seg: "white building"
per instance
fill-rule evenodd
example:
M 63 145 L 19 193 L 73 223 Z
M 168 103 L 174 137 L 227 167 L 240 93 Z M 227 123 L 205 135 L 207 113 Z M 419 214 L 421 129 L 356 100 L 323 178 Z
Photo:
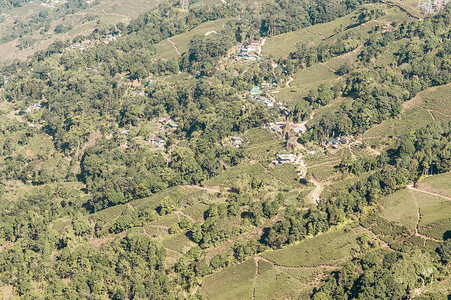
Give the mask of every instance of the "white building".
M 276 159 L 272 162 L 276 164 L 294 163 L 296 159 L 296 155 L 294 154 L 278 154 Z

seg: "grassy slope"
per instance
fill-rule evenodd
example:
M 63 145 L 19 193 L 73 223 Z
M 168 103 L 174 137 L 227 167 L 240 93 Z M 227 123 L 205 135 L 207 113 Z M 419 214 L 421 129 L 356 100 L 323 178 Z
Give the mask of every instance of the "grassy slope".
M 306 299 L 311 291 L 311 288 L 308 284 L 313 278 L 322 274 L 322 271 L 318 269 L 294 269 L 275 267 L 269 263 L 262 260 L 259 263 L 259 273 L 254 277 L 255 287 L 255 299 Z
M 436 112 L 445 119 L 450 120 L 451 116 L 446 113 L 450 111 L 450 105 L 447 97 L 451 92 L 451 84 L 430 88 L 420 93 L 414 98 L 404 103 L 403 104 L 403 113 L 399 115 L 396 119 L 390 119 L 368 130 L 363 134 L 364 138 L 378 138 L 385 137 L 389 135 L 400 135 L 425 126 L 436 118 L 434 116 L 431 112 Z
M 263 52 L 267 54 L 271 54 L 291 52 L 296 49 L 296 42 L 310 39 L 305 34 L 309 34 L 311 41 L 318 43 L 322 40 L 331 43 L 344 34 L 352 32 L 365 37 L 376 25 L 380 25 L 387 16 L 381 18 L 356 27 L 347 28 L 346 26 L 352 23 L 352 19 L 356 13 L 354 13 L 325 24 L 319 24 L 299 30 L 292 34 L 288 34 L 272 37 L 268 39 L 263 48 Z M 311 67 L 301 71 L 297 72 L 289 86 L 280 87 L 279 93 L 275 95 L 277 99 L 282 99 L 284 103 L 288 103 L 297 101 L 307 96 L 310 90 L 317 87 L 322 84 L 333 85 L 338 81 L 339 77 L 334 71 L 346 61 L 353 61 L 357 58 L 358 50 L 332 59 L 322 64 L 316 64 Z M 269 53 L 265 52 L 267 43 L 269 46 Z M 335 30 L 341 27 L 342 31 Z M 288 48 L 284 42 L 289 43 Z M 392 8 L 387 11 L 391 12 Z
M 444 196 L 451 197 L 451 184 L 450 186 L 451 178 L 451 172 L 447 172 L 439 175 L 426 177 L 425 179 L 421 181 L 417 184 L 418 188 L 427 191 L 439 194 Z
M 251 259 L 244 263 L 233 266 L 207 277 L 202 284 L 201 293 L 211 299 L 241 299 L 251 291 L 253 286 L 255 299 L 307 299 L 318 279 L 323 277 L 327 271 L 336 268 L 325 265 L 338 263 L 347 259 L 350 249 L 355 246 L 355 239 L 361 232 L 361 228 L 352 228 L 347 234 L 342 229 L 320 235 L 291 246 L 288 246 L 281 250 L 272 251 L 266 251 L 262 256 Z
M 200 291 L 201 293 L 206 295 L 208 299 L 252 299 L 253 286 L 252 279 L 256 272 L 256 265 L 255 260 L 251 259 L 245 262 L 228 268 L 220 272 L 215 273 L 205 278 Z
M 296 298 L 307 298 L 313 286 L 312 280 L 320 278 L 325 271 L 318 265 L 336 265 L 347 259 L 351 248 L 356 245 L 356 238 L 363 232 L 358 228 L 354 228 L 347 232 L 342 229 L 326 233 L 280 250 L 264 252 L 263 257 L 274 263 L 260 259 L 257 264 L 254 259 L 232 266 L 208 276 L 204 280 L 199 292 L 211 299 L 248 299 L 254 295 L 255 299 Z M 207 181 L 206 185 L 216 186 L 221 185 L 227 187 L 255 176 L 268 181 L 289 181 L 293 170 L 288 167 L 284 169 L 269 170 L 266 166 L 268 161 L 279 151 L 283 149 L 281 142 L 266 130 L 256 129 L 250 131 L 243 137 L 249 140 L 249 145 L 245 147 L 244 151 L 255 156 L 256 161 L 228 169 L 223 174 Z M 442 202 L 419 196 L 417 192 L 407 190 L 383 200 L 385 209 L 383 215 L 396 221 L 403 222 L 411 228 L 416 225 L 416 212 L 412 203 L 412 194 L 419 198 L 419 206 L 423 209 L 424 219 L 419 226 L 426 226 L 444 217 L 436 213 L 437 209 L 447 209 Z M 338 80 L 332 69 L 336 69 L 346 60 L 355 60 L 356 53 L 347 57 L 338 57 L 324 64 L 318 64 L 297 74 L 290 87 L 282 87 L 277 97 L 283 97 L 284 102 L 295 101 L 306 96 L 310 89 L 322 83 L 332 84 Z M 334 34 L 336 26 L 349 24 L 350 16 L 340 19 L 336 24 L 316 26 L 307 36 L 305 30 L 269 38 L 263 50 L 266 55 L 285 56 L 294 49 L 297 42 L 310 40 L 318 43 L 323 38 L 319 35 L 329 36 Z M 150 223 L 145 230 L 153 230 L 167 249 L 173 249 L 167 253 L 176 260 L 178 253 L 185 253 L 190 242 L 183 234 L 169 235 L 165 229 L 151 226 L 170 226 L 178 217 L 173 214 Z M 209 26 L 202 25 L 188 33 L 171 38 L 180 53 L 187 51 L 189 41 L 195 34 L 204 34 L 208 31 L 220 29 L 222 22 L 210 22 Z M 385 133 L 395 124 L 401 126 L 399 132 L 409 127 L 414 119 L 423 116 L 423 125 L 433 120 L 424 116 L 427 108 L 417 107 L 407 110 L 406 115 L 410 114 L 408 121 L 402 116 L 398 123 L 385 125 L 388 128 L 374 129 Z M 161 57 L 170 58 L 178 56 L 173 44 L 167 40 L 157 45 L 157 54 Z M 185 213 L 200 221 L 207 206 L 201 202 L 184 209 Z M 317 116 L 334 111 L 340 104 L 349 99 L 340 99 L 329 106 L 317 111 Z M 390 47 L 376 63 L 385 63 L 401 45 L 400 43 Z M 364 35 L 374 23 L 363 27 L 351 29 Z M 387 10 L 392 15 L 404 15 L 394 13 L 395 9 Z M 355 178 L 348 179 L 354 183 Z
M 189 50 L 189 43 L 194 36 L 198 35 L 215 34 L 214 32 L 220 31 L 223 27 L 230 19 L 226 19 L 228 18 L 214 21 L 210 21 L 202 24 L 196 27 L 190 31 L 173 37 L 165 40 L 161 42 L 156 45 L 156 54 L 155 58 L 162 58 L 166 59 L 175 58 L 179 56 L 177 50 L 182 54 Z
M 361 228 L 353 228 L 348 232 L 346 232 L 342 229 L 325 233 L 311 238 L 294 245 L 286 247 L 280 250 L 265 252 L 263 256 L 273 262 L 280 266 L 295 267 L 301 266 L 308 267 L 313 267 L 321 265 L 334 265 L 347 258 L 352 247 L 356 246 L 356 238 L 361 232 Z
M 444 234 L 449 230 L 451 223 L 451 217 L 449 213 L 451 210 L 451 202 L 449 199 L 451 192 L 449 188 L 450 177 L 450 173 L 444 173 L 444 174 L 428 177 L 417 185 L 417 190 L 405 189 L 397 192 L 381 200 L 381 204 L 383 208 L 381 215 L 391 221 L 394 221 L 412 230 L 417 226 L 420 233 L 435 239 L 440 240 L 444 239 Z
M 276 58 L 285 58 L 292 52 L 296 51 L 297 44 L 302 43 L 306 43 L 307 45 L 311 45 L 319 43 L 322 39 L 322 37 L 310 34 L 304 29 L 299 29 L 299 30 L 279 35 L 274 36 L 267 39 L 263 48 L 262 54 L 268 56 L 272 56 Z
M 322 84 L 332 85 L 338 81 L 339 77 L 329 68 L 325 65 L 321 64 L 316 64 L 316 65 L 298 72 L 291 83 L 289 87 L 283 87 L 279 89 L 280 93 L 276 94 L 276 99 L 283 99 L 284 103 L 295 102 L 307 96 L 310 90 Z
M 417 217 L 418 210 L 415 198 L 412 191 L 405 189 L 388 196 L 381 201 L 383 208 L 381 215 L 389 220 L 394 221 L 406 226 L 408 228 L 413 230 L 416 226 L 418 221 L 418 215 Z
M 348 232 L 341 230 L 326 233 L 280 250 L 266 252 L 263 256 L 279 265 L 288 266 L 293 268 L 278 266 L 262 260 L 256 264 L 253 258 L 244 263 L 230 267 L 206 277 L 200 291 L 210 299 L 250 299 L 255 288 L 255 299 L 268 299 L 293 297 L 306 298 L 312 287 L 312 280 L 321 276 L 325 272 L 318 265 L 337 264 L 348 258 L 350 249 L 355 245 L 355 238 L 362 232 L 358 227 Z M 266 130 L 255 129 L 248 132 L 244 138 L 251 140 L 245 152 L 253 154 L 261 162 L 230 168 L 219 176 L 207 181 L 207 185 L 228 185 L 252 176 L 257 176 L 269 182 L 282 182 L 294 188 L 300 186 L 292 180 L 296 177 L 293 166 L 279 166 L 273 170 L 267 169 L 267 163 L 278 151 L 282 150 L 282 143 Z M 413 193 L 419 200 L 423 218 L 420 224 L 429 235 L 430 230 L 427 226 L 443 219 L 449 208 L 448 204 L 433 196 L 421 196 L 416 192 L 406 190 L 384 199 L 384 216 L 406 224 L 411 227 L 415 225 L 414 219 L 416 210 L 412 210 Z M 330 84 L 336 82 L 338 78 L 331 69 L 336 69 L 347 59 L 356 59 L 355 55 L 348 57 L 338 57 L 322 65 L 318 64 L 297 74 L 290 87 L 282 88 L 279 95 L 286 101 L 295 101 L 305 96 L 310 89 L 324 83 Z M 182 197 L 186 207 L 179 208 L 197 221 L 202 221 L 204 212 L 209 206 L 198 202 L 188 204 L 190 191 L 174 188 L 147 198 L 137 200 L 127 205 L 121 205 L 104 210 L 91 216 L 93 220 L 100 218 L 106 219 L 111 223 L 126 210 L 148 207 L 155 208 L 165 196 Z M 265 54 L 285 55 L 292 51 L 297 43 L 303 41 L 319 42 L 323 36 L 332 36 L 337 26 L 349 24 L 350 15 L 333 22 L 314 26 L 307 29 L 314 34 L 309 34 L 304 30 L 269 38 L 264 48 Z M 136 228 L 129 230 L 143 232 L 159 241 L 168 251 L 168 263 L 172 264 L 194 244 L 183 234 L 170 235 L 167 229 L 179 220 L 178 214 L 172 213 L 147 224 L 144 228 Z M 188 50 L 189 40 L 195 35 L 202 35 L 209 31 L 221 29 L 226 20 L 220 20 L 200 25 L 188 33 L 173 37 L 174 46 L 167 40 L 157 45 L 157 56 L 167 58 L 178 57 L 175 46 L 182 53 Z M 124 21 L 143 10 L 140 5 L 154 5 L 148 2 L 136 1 L 139 5 L 127 7 L 122 1 L 105 1 L 91 13 L 106 22 Z M 410 127 L 416 117 L 427 115 L 426 108 L 440 110 L 450 103 L 438 99 L 449 94 L 446 90 L 440 90 L 437 94 L 424 96 L 426 100 L 423 108 L 412 108 L 405 113 L 410 117 L 402 123 L 388 124 L 384 128 L 374 129 L 385 133 L 393 126 Z M 419 186 L 438 193 L 449 192 L 446 184 L 449 180 L 449 173 L 436 181 L 431 177 L 424 180 Z M 334 111 L 340 104 L 349 99 L 341 99 L 317 111 L 317 116 Z M 71 226 L 70 220 L 60 220 L 53 224 L 53 229 L 62 232 Z M 79 26 L 69 33 L 72 36 L 92 30 L 91 23 Z M 391 59 L 399 44 L 387 50 L 387 57 L 381 58 L 379 63 L 385 63 L 384 59 Z M 201 191 L 198 195 L 201 202 L 209 201 L 205 193 Z M 368 28 L 354 28 L 353 30 L 364 33 Z M 424 117 L 423 122 L 430 122 L 432 118 Z M 325 168 L 317 165 L 318 172 Z M 283 49 L 276 46 L 283 45 Z
M 306 28 L 302 28 L 296 31 L 285 33 L 268 38 L 263 49 L 263 55 L 270 55 L 279 58 L 285 58 L 292 52 L 296 51 L 296 47 L 298 43 L 305 43 L 308 45 L 313 45 L 319 43 L 326 38 L 330 37 L 335 34 L 337 29 L 341 27 L 345 27 L 350 24 L 355 14 L 350 14 L 343 17 L 327 23 L 310 26 Z
M 31 37 L 38 39 L 38 43 L 31 47 L 23 50 L 16 49 L 17 41 L 15 40 L 4 44 L 0 44 L 0 63 L 7 63 L 17 58 L 24 58 L 32 54 L 37 51 L 46 49 L 52 42 L 59 39 L 64 40 L 80 35 L 88 34 L 98 26 L 97 21 L 101 24 L 115 24 L 122 21 L 126 24 L 132 19 L 136 17 L 140 14 L 156 6 L 159 1 L 135 0 L 103 0 L 99 5 L 74 13 L 76 14 L 66 16 L 62 19 L 56 20 L 51 24 L 51 29 L 46 34 L 41 35 L 37 32 Z M 5 14 L 6 21 L 0 25 L 0 30 L 12 24 L 16 18 L 23 19 L 45 8 L 40 5 L 37 3 L 30 3 L 23 7 L 14 9 Z M 73 25 L 73 29 L 67 33 L 61 34 L 54 33 L 53 30 L 57 24 Z M 88 15 L 94 16 L 94 20 L 87 22 L 82 20 Z

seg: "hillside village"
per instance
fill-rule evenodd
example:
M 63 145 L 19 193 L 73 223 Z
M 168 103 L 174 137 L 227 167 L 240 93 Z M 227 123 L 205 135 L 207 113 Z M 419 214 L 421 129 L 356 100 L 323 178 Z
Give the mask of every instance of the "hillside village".
M 125 3 L 106 0 L 91 6 L 113 21 L 91 22 L 92 30 L 84 35 L 67 35 L 69 39 L 54 42 L 46 49 L 0 68 L 0 296 L 10 299 L 371 299 L 444 299 L 450 294 L 451 240 L 448 232 L 451 225 L 450 100 L 451 89 L 448 51 L 451 4 L 436 14 L 424 15 L 411 2 L 325 1 L 267 1 L 254 3 L 244 1 L 196 2 L 163 1 L 150 11 L 143 11 L 146 4 L 132 0 L 125 7 L 142 10 L 135 19 L 116 11 Z M 55 10 L 66 4 L 46 1 L 34 5 Z M 19 1 L 24 9 L 33 3 Z

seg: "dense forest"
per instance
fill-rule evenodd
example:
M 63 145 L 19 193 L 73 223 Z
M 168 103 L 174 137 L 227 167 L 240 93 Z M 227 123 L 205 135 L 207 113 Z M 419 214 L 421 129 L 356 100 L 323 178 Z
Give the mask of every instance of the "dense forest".
M 424 20 L 392 21 L 386 31 L 379 23 L 365 34 L 347 29 L 369 24 L 384 15 L 384 10 L 370 1 L 276 1 L 262 2 L 259 7 L 238 1 L 212 5 L 197 3 L 188 11 L 182 11 L 179 1 L 162 2 L 157 8 L 130 21 L 97 28 L 89 35 L 56 42 L 26 59 L 0 68 L 1 120 L 0 125 L 0 281 L 18 296 L 31 299 L 203 299 L 196 287 L 202 278 L 265 252 L 284 248 L 354 222 L 367 232 L 359 236 L 351 258 L 322 279 L 309 296 L 315 299 L 409 299 L 415 296 L 439 299 L 443 294 L 430 291 L 418 296 L 415 290 L 448 277 L 451 252 L 450 237 L 433 243 L 411 242 L 414 236 L 408 228 L 380 217 L 380 200 L 427 176 L 448 173 L 451 167 L 451 120 L 437 119 L 423 127 L 394 137 L 390 145 L 374 155 L 343 152 L 335 171 L 345 178 L 359 178 L 352 184 L 323 193 L 317 205 L 303 205 L 310 174 L 270 191 L 271 181 L 260 179 L 257 171 L 246 177 L 243 170 L 238 181 L 212 194 L 183 194 L 183 187 L 194 187 L 208 191 L 204 186 L 235 168 L 250 169 L 259 164 L 266 164 L 276 154 L 271 148 L 262 152 L 250 146 L 237 147 L 226 141 L 272 122 L 308 122 L 314 111 L 325 108 L 343 98 L 350 100 L 307 124 L 306 132 L 294 140 L 302 147 L 320 149 L 329 140 L 344 136 L 357 136 L 385 121 L 400 118 L 404 103 L 429 88 L 450 83 L 450 49 L 451 5 Z M 322 84 L 309 90 L 307 95 L 288 105 L 286 116 L 246 97 L 252 88 L 269 81 L 283 85 L 299 72 L 352 52 L 358 53 L 355 63 L 346 61 L 334 72 L 341 77 L 333 84 Z M 241 68 L 226 62 L 235 46 L 256 39 L 269 38 L 317 24 L 327 23 L 357 12 L 347 28 L 339 28 L 331 37 L 315 44 L 302 42 L 285 58 L 265 58 Z M 146 234 L 146 225 L 177 213 L 177 220 L 165 229 L 169 235 L 183 234 L 193 246 L 173 262 L 167 263 L 172 256 L 156 237 Z M 187 50 L 175 58 L 158 58 L 158 44 L 209 22 L 225 20 L 221 29 L 213 34 L 193 36 Z M 14 39 L 53 20 L 51 15 L 41 11 L 37 16 L 18 24 L 4 42 Z M 388 66 L 382 67 L 372 64 L 389 46 L 407 39 Z M 183 215 L 182 210 L 200 199 L 205 208 L 199 220 Z M 82 1 L 69 1 L 52 14 L 73 13 L 89 4 Z M 292 138 L 285 130 L 280 142 L 273 143 L 287 153 Z M 161 196 L 158 204 L 147 202 L 135 210 L 132 202 Z M 4 10 L 21 5 L 21 1 L 8 1 L 0 7 Z M 117 218 L 112 219 L 105 213 L 123 207 Z M 223 252 L 213 252 L 225 243 L 229 243 Z M 163 150 L 153 147 L 161 141 L 165 144 Z M 99 248 L 93 241 L 105 241 Z M 89 45 L 81 51 L 75 47 Z

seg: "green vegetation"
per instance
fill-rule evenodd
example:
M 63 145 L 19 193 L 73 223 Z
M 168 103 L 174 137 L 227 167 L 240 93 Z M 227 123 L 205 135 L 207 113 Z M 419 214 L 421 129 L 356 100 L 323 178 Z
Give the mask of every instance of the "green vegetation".
M 252 298 L 253 286 L 252 279 L 256 271 L 256 265 L 254 260 L 251 259 L 243 263 L 231 267 L 225 270 L 206 277 L 200 289 L 201 293 L 206 295 L 210 299 L 247 299 Z
M 310 298 L 319 299 L 362 299 L 377 297 L 386 299 L 441 298 L 450 292 L 446 287 L 451 259 L 449 173 L 450 168 L 449 59 L 450 4 L 439 13 L 418 20 L 398 8 L 366 0 L 340 1 L 273 0 L 260 2 L 204 0 L 188 4 L 175 0 L 157 3 L 135 0 L 128 9 L 124 0 L 99 2 L 69 1 L 53 9 L 25 1 L 7 2 L 1 7 L 0 35 L 22 49 L 12 64 L 0 66 L 0 295 L 20 299 L 242 299 Z
M 186 253 L 190 249 L 195 245 L 182 233 L 173 236 L 165 239 L 162 243 L 162 245 L 166 248 L 168 248 L 176 251 L 182 254 Z
M 396 55 L 402 48 L 406 46 L 409 40 L 406 38 L 407 39 L 402 39 L 393 43 L 389 44 L 382 54 L 378 57 L 377 58 L 375 62 L 376 64 L 377 65 L 382 67 L 390 63 L 396 59 Z
M 278 299 L 285 297 L 306 297 L 311 293 L 312 288 L 309 284 L 314 278 L 323 272 L 320 268 L 316 269 L 304 269 L 286 268 L 275 266 L 264 260 L 259 258 L 257 263 L 258 269 L 255 273 L 255 262 L 250 260 L 240 265 L 237 265 L 215 274 L 207 277 L 203 283 L 201 290 L 203 294 L 213 299 L 228 299 L 236 297 L 245 297 L 249 291 L 253 291 L 257 299 Z M 240 271 L 246 274 L 237 274 Z M 242 280 L 239 285 L 239 280 Z
M 336 169 L 332 166 L 328 165 L 323 165 L 325 166 L 321 166 L 309 168 L 309 172 L 316 178 L 321 181 L 325 181 L 329 179 L 330 177 L 336 173 Z
M 401 115 L 399 119 L 388 120 L 379 125 L 375 126 L 364 133 L 364 138 L 382 137 L 406 134 L 411 131 L 417 129 L 422 128 L 433 120 L 431 116 L 428 111 L 422 108 L 418 107 L 414 107 L 403 115 Z
M 451 218 L 448 213 L 451 208 L 451 204 L 449 200 L 434 196 L 422 193 L 415 196 L 419 199 L 419 206 L 421 217 L 419 224 L 419 229 L 420 233 L 421 233 L 439 240 L 445 239 L 445 233 L 449 230 L 451 222 Z
M 447 119 L 446 112 L 449 111 L 449 102 L 445 96 L 449 94 L 450 88 L 449 86 L 443 86 L 436 88 L 432 88 L 418 95 L 418 96 L 406 103 L 406 110 L 398 119 L 388 120 L 377 126 L 370 129 L 364 133 L 364 138 L 383 137 L 393 134 L 397 135 L 406 134 L 412 130 L 418 129 L 431 122 L 435 118 L 433 113 L 437 112 L 445 120 Z
M 428 92 L 423 95 L 424 103 L 422 106 L 426 109 L 430 109 L 436 111 L 446 114 L 451 110 L 451 105 L 449 102 L 449 95 L 451 91 L 451 85 L 447 85 L 445 86 L 439 87 Z
M 305 287 L 303 287 L 295 277 L 291 276 L 287 273 L 281 271 L 277 269 L 273 270 L 265 273 L 255 278 L 255 299 L 278 299 L 286 297 L 299 297 Z
M 205 22 L 186 33 L 184 33 L 170 38 L 175 44 L 181 53 L 188 52 L 190 42 L 196 35 L 200 36 L 204 36 L 212 34 L 212 35 L 217 34 L 217 32 L 224 28 L 226 23 L 233 18 L 226 18 L 218 20 L 215 21 Z
M 329 68 L 325 65 L 318 64 L 301 71 L 297 73 L 295 79 L 290 83 L 290 87 L 285 87 L 280 89 L 280 93 L 278 96 L 284 99 L 289 103 L 294 103 L 308 96 L 309 91 L 314 88 L 316 88 L 323 84 L 327 84 L 332 85 L 337 82 L 338 76 Z
M 295 31 L 289 32 L 271 37 L 266 40 L 263 50 L 264 55 L 272 56 L 278 58 L 284 58 L 288 56 L 292 52 L 296 51 L 296 45 L 300 43 L 305 43 L 309 45 L 316 44 L 323 39 L 319 36 L 313 35 L 308 33 L 306 28 Z
M 398 223 L 405 226 L 411 230 L 412 230 L 417 226 L 418 222 L 418 206 L 419 204 L 414 192 L 409 190 L 405 189 L 392 194 L 389 196 L 381 200 L 381 204 L 383 208 L 381 215 L 387 219 Z
M 352 20 L 355 16 L 354 12 L 345 16 L 332 21 L 327 23 L 317 24 L 313 26 L 306 28 L 306 31 L 312 35 L 316 36 L 320 36 L 324 38 L 328 38 L 337 33 L 344 30 L 346 26 L 350 25 Z
M 237 178 L 241 181 L 246 178 L 250 179 L 255 176 L 261 180 L 265 179 L 267 181 L 271 180 L 270 175 L 265 173 L 265 168 L 261 164 L 257 163 L 252 165 L 242 166 L 238 166 L 230 168 L 224 172 L 219 176 L 206 181 L 206 185 L 213 185 L 226 184 L 231 182 L 236 182 Z
M 0 61 L 5 62 L 11 62 L 16 58 L 24 58 L 38 51 L 45 50 L 49 45 L 58 40 L 64 40 L 68 38 L 76 39 L 81 35 L 86 35 L 99 28 L 104 29 L 118 23 L 127 24 L 131 19 L 156 6 L 158 2 L 141 0 L 125 1 L 104 0 L 100 1 L 69 1 L 63 4 L 49 1 L 41 1 L 49 5 L 45 6 L 38 1 L 14 1 L 14 7 L 9 5 L 4 9 L 1 35 L 3 42 L 0 46 Z M 101 39 L 107 39 L 105 34 Z M 20 7 L 16 6 L 20 3 Z
M 435 239 L 440 240 L 445 239 L 445 233 L 449 230 L 450 218 L 448 212 L 450 209 L 451 204 L 449 200 L 445 198 L 441 198 L 440 195 L 435 196 L 418 190 L 410 190 L 406 189 L 395 193 L 383 199 L 381 202 L 383 209 L 381 216 L 391 221 L 394 221 L 412 231 L 417 227 L 420 233 Z
M 417 187 L 422 190 L 438 194 L 449 197 L 451 194 L 451 187 L 449 183 L 451 179 L 451 172 L 441 174 L 427 177 L 417 183 Z
M 264 253 L 263 256 L 280 266 L 293 267 L 301 266 L 308 267 L 314 267 L 322 265 L 333 265 L 341 262 L 347 258 L 352 248 L 356 246 L 356 237 L 363 232 L 359 227 L 353 228 L 347 232 L 343 229 L 328 232 L 305 240 L 298 244 L 287 247 L 283 249 Z

